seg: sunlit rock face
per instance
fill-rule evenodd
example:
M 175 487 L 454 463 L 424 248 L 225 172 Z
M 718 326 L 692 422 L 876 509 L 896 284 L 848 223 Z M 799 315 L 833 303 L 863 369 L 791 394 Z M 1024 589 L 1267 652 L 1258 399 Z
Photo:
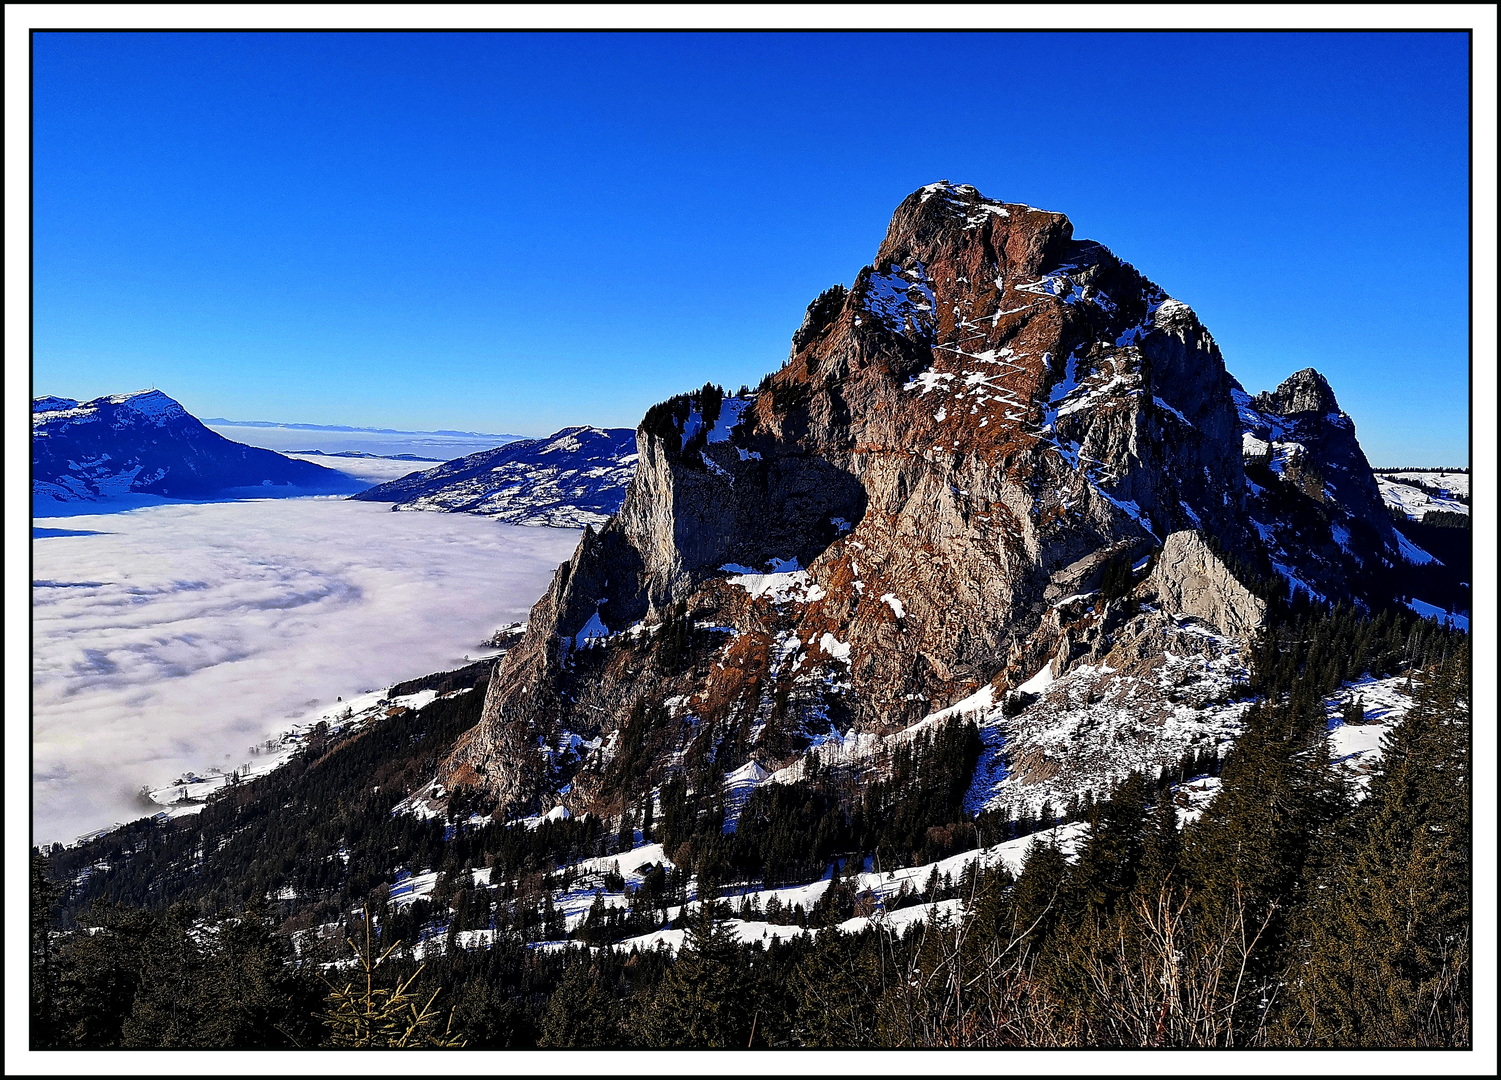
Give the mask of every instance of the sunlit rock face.
M 653 407 L 637 431 L 640 460 L 618 515 L 586 536 L 535 608 L 525 637 L 492 679 L 483 719 L 440 769 L 443 782 L 483 787 L 507 813 L 553 800 L 608 811 L 683 768 L 704 784 L 755 759 L 768 769 L 793 768 L 810 746 L 877 747 L 953 704 L 994 730 L 992 757 L 1033 729 L 1029 773 L 1059 790 L 1069 787 L 1071 737 L 1040 720 L 1049 695 L 1058 713 L 1070 687 L 1130 665 L 1137 680 L 1119 717 L 1141 716 L 1130 736 L 1132 768 L 1170 759 L 1235 719 L 1165 721 L 1196 693 L 1221 704 L 1231 697 L 1242 649 L 1266 610 L 1241 577 L 1273 574 L 1245 472 L 1246 415 L 1216 343 L 1191 310 L 1096 242 L 1076 239 L 1064 215 L 987 199 L 971 187 L 943 182 L 916 191 L 899 205 L 872 264 L 812 302 L 784 366 L 748 396 L 724 397 L 712 387 Z M 622 729 L 638 698 L 665 708 L 644 730 Z M 1202 678 L 1163 669 L 1164 652 L 1203 657 Z M 993 762 L 975 806 L 1012 797 Z M 1263 409 L 1300 411 L 1310 396 L 1296 387 Z M 1108 687 L 1073 710 L 1080 725 Z M 1111 773 L 1097 761 L 1090 784 Z

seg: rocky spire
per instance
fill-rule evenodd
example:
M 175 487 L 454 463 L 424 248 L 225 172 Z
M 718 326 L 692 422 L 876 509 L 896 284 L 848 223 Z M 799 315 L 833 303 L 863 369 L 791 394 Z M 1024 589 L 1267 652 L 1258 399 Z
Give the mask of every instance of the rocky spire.
M 1293 373 L 1273 391 L 1257 395 L 1255 402 L 1259 410 L 1286 416 L 1305 413 L 1336 414 L 1340 411 L 1333 392 L 1326 379 L 1316 369 L 1309 367 Z

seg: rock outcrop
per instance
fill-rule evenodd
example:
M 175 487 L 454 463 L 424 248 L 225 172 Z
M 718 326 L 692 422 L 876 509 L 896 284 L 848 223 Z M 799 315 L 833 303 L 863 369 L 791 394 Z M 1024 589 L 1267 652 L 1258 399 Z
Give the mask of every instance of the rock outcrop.
M 1432 558 L 1396 531 L 1356 435 L 1353 421 L 1340 408 L 1325 377 L 1309 367 L 1293 374 L 1273 391 L 1251 397 L 1236 384 L 1233 393 L 1240 417 L 1250 520 L 1257 531 L 1269 566 L 1287 588 L 1315 599 L 1351 599 L 1367 602 L 1382 595 L 1394 565 L 1427 563 Z
M 1187 615 L 1200 620 L 1220 634 L 1248 641 L 1263 624 L 1267 605 L 1239 581 L 1198 532 L 1185 530 L 1170 535 L 1163 545 L 1145 585 L 1166 612 L 1176 615 Z
M 1036 679 L 1102 663 L 1147 663 L 1180 628 L 1171 615 L 1190 614 L 1232 640 L 1254 631 L 1260 603 L 1228 567 L 1266 567 L 1266 553 L 1252 517 L 1235 383 L 1195 313 L 1096 242 L 1076 239 L 1064 215 L 986 199 L 971 187 L 943 182 L 916 191 L 899 205 L 873 264 L 811 303 L 786 364 L 747 397 L 725 397 L 713 387 L 654 406 L 637 431 L 639 462 L 619 514 L 585 538 L 533 611 L 528 631 L 491 680 L 483 718 L 441 768 L 441 782 L 483 787 L 504 814 L 536 806 L 566 784 L 574 808 L 609 808 L 681 768 L 707 783 L 755 758 L 772 768 L 792 762 L 811 744 L 891 737 L 955 701 L 1002 702 Z M 636 701 L 668 703 L 649 731 L 624 729 Z M 1299 409 L 1313 398 L 1298 385 L 1266 409 Z M 1210 651 L 1229 664 L 1235 645 L 1213 634 Z M 1174 684 L 1145 673 L 1140 685 L 1165 696 Z M 1137 597 L 1153 594 L 1164 610 L 1139 614 Z M 1150 583 L 1137 569 L 1160 550 Z

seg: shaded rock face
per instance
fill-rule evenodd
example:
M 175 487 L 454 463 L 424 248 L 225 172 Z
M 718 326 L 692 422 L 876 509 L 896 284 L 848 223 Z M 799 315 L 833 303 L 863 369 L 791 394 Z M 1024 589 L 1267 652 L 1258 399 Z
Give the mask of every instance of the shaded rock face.
M 58 397 L 34 398 L 32 410 L 33 497 L 60 502 L 99 501 L 122 496 L 144 494 L 178 498 L 210 498 L 231 489 L 290 486 L 311 492 L 347 492 L 354 484 L 339 472 L 270 451 L 233 442 L 205 427 L 174 400 L 158 390 L 107 396 L 84 402 Z
M 1385 597 L 1387 570 L 1404 562 L 1422 562 L 1428 557 L 1395 531 L 1368 462 L 1358 442 L 1353 421 L 1340 408 L 1326 379 L 1311 368 L 1290 375 L 1276 390 L 1250 397 L 1237 384 L 1232 393 L 1239 412 L 1247 485 L 1249 519 L 1259 535 L 1268 564 L 1286 588 L 1320 599 L 1354 599 L 1365 603 Z
M 653 407 L 637 432 L 640 461 L 619 513 L 597 533 L 590 530 L 534 610 L 526 634 L 491 680 L 483 718 L 441 768 L 442 782 L 484 786 L 506 812 L 532 807 L 566 783 L 575 808 L 617 806 L 624 787 L 658 782 L 668 767 L 721 775 L 754 757 L 773 767 L 837 732 L 892 733 L 988 685 L 996 702 L 1047 663 L 1058 673 L 1166 632 L 1164 614 L 1132 621 L 1089 598 L 1105 580 L 1169 543 L 1172 558 L 1159 561 L 1152 588 L 1229 636 L 1249 634 L 1260 616 L 1255 601 L 1195 533 L 1211 534 L 1227 560 L 1255 565 L 1264 555 L 1248 514 L 1242 423 L 1219 349 L 1193 312 L 1096 242 L 1076 239 L 1064 215 L 984 199 L 974 188 L 940 182 L 913 193 L 898 207 L 873 263 L 811 304 L 786 364 L 748 398 L 724 397 L 712 387 Z M 637 698 L 672 703 L 627 780 L 612 757 L 621 724 Z M 601 750 L 577 759 L 560 748 L 599 737 Z
M 568 427 L 546 438 L 517 440 L 497 448 L 476 453 L 369 488 L 351 497 L 361 500 L 395 503 L 392 509 L 475 513 L 511 524 L 574 527 L 602 524 L 619 510 L 637 459 L 633 430 Z

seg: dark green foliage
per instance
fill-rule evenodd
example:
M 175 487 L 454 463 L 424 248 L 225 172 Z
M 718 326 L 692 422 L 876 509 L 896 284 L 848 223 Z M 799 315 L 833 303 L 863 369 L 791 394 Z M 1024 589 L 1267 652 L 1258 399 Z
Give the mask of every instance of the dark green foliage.
M 717 918 L 713 904 L 700 904 L 690 922 L 683 949 L 639 1013 L 641 1042 L 646 1046 L 669 1048 L 746 1048 L 757 1044 L 757 1028 L 765 1035 L 760 1021 L 763 1008 L 770 1012 L 767 990 L 758 965 L 737 943 L 733 934 Z
M 1006 940 L 1034 945 L 1047 939 L 1062 917 L 1065 898 L 1063 892 L 1068 875 L 1068 864 L 1058 846 L 1047 842 L 1036 842 L 1031 845 L 1008 905 L 1009 923 L 1004 930 Z
M 32 851 L 29 870 L 29 978 L 31 1039 L 34 1047 L 43 1048 L 54 1045 L 58 1034 L 53 1030 L 57 1023 L 57 1001 L 63 970 L 53 934 L 56 917 L 55 907 L 64 890 L 48 876 L 47 862 L 39 853 Z
M 866 825 L 859 849 L 879 852 L 884 865 L 906 865 L 929 862 L 975 845 L 976 831 L 963 812 L 963 800 L 982 747 L 977 728 L 972 721 L 949 723 L 932 734 L 925 732 L 895 750 L 886 777 L 868 786 L 863 800 L 862 817 Z
M 648 408 L 640 425 L 640 431 L 669 441 L 676 438 L 690 413 L 692 405 L 691 398 L 687 395 L 677 395 L 663 402 L 653 405 Z
M 768 886 L 817 878 L 836 853 L 850 849 L 851 834 L 843 809 L 835 796 L 808 782 L 791 784 L 769 784 L 756 788 L 742 810 L 736 834 L 736 865 L 748 876 L 759 872 Z
M 1090 827 L 1089 836 L 1069 877 L 1070 901 L 1081 916 L 1107 914 L 1114 911 L 1122 896 L 1133 888 L 1145 854 L 1150 798 L 1154 795 L 1141 775 L 1133 772 L 1108 799 L 1094 806 L 1088 816 Z
M 609 953 L 601 953 L 596 961 L 587 950 L 577 953 L 570 948 L 562 981 L 551 995 L 542 1023 L 538 1046 L 548 1048 L 603 1048 L 630 1045 L 630 1032 L 619 991 L 619 961 Z
M 701 470 L 705 468 L 697 453 L 706 445 L 708 433 L 718 419 L 725 395 L 723 387 L 707 382 L 702 388 L 689 394 L 678 395 L 648 408 L 639 429 L 663 440 L 680 452 L 684 465 Z M 703 422 L 691 438 L 678 442 L 694 409 L 699 411 Z
M 114 907 L 95 908 L 85 916 L 90 932 L 69 934 L 54 944 L 46 1006 L 32 1017 L 34 1046 L 60 1048 L 228 1048 L 313 1046 L 320 1040 L 312 1015 L 322 995 L 312 977 L 289 966 L 291 951 L 287 939 L 273 933 L 264 912 L 252 911 L 232 919 L 203 919 L 188 905 L 176 905 L 164 914 Z
M 1305 708 L 1337 690 L 1343 684 L 1366 674 L 1381 677 L 1410 668 L 1442 663 L 1446 656 L 1468 639 L 1463 632 L 1446 629 L 1405 609 L 1388 608 L 1372 616 L 1346 604 L 1327 609 L 1304 606 L 1295 609 L 1284 619 L 1273 623 L 1260 637 L 1250 659 L 1253 693 L 1266 698 L 1294 697 Z
M 1468 657 L 1463 652 L 1422 684 L 1415 706 L 1384 740 L 1382 768 L 1371 780 L 1370 795 L 1342 828 L 1336 851 L 1293 920 L 1300 933 L 1290 957 L 1290 977 L 1278 1035 L 1292 1045 L 1391 1047 L 1464 1045 L 1469 1039 L 1470 847 Z
M 1461 530 L 1469 530 L 1471 522 L 1469 514 L 1456 511 L 1432 510 L 1423 515 L 1422 524 L 1428 527 Z M 1403 525 L 1410 524 L 1404 520 Z
M 1324 713 L 1320 706 L 1257 703 L 1245 716 L 1243 733 L 1225 762 L 1220 792 L 1186 838 L 1184 855 L 1198 882 L 1216 896 L 1228 896 L 1238 888 L 1266 905 L 1287 902 L 1316 833 L 1346 809 L 1342 791 L 1332 778 L 1328 763 Z
M 795 966 L 787 989 L 796 1010 L 791 1033 L 796 1045 L 814 1047 L 849 1047 L 877 1045 L 877 1014 L 871 1002 L 882 989 L 888 975 L 873 933 L 865 932 L 857 935 L 821 934 L 806 946 L 806 953 Z
M 638 799 L 649 789 L 648 768 L 658 741 L 652 737 L 666 728 L 670 718 L 665 707 L 644 697 L 638 697 L 626 719 L 619 729 L 616 756 L 612 759 L 607 776 L 607 785 L 627 799 Z
M 803 324 L 793 335 L 792 346 L 794 353 L 800 351 L 817 338 L 827 329 L 844 305 L 848 292 L 842 284 L 835 284 L 819 294 L 807 308 Z
M 693 618 L 683 601 L 678 601 L 667 609 L 657 632 L 655 642 L 654 662 L 665 673 L 674 674 L 682 670 L 691 657 L 696 634 Z

